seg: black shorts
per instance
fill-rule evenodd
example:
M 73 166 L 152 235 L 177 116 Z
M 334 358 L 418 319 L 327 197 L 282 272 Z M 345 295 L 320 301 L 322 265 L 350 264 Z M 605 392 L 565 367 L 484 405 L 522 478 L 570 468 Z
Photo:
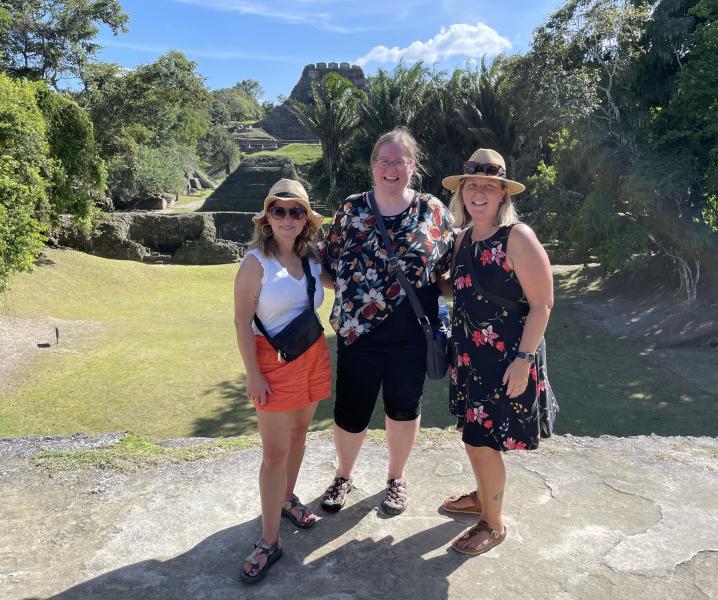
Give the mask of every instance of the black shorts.
M 370 332 L 359 337 L 353 344 L 346 346 L 339 340 L 337 346 L 336 400 L 334 410 L 334 419 L 337 426 L 350 433 L 359 433 L 368 427 L 381 387 L 385 413 L 391 419 L 397 421 L 412 421 L 420 415 L 424 381 L 426 374 L 426 341 L 422 330 L 408 300 L 406 298 L 387 319 Z M 419 295 L 427 314 L 436 316 L 438 293 L 434 285 Z

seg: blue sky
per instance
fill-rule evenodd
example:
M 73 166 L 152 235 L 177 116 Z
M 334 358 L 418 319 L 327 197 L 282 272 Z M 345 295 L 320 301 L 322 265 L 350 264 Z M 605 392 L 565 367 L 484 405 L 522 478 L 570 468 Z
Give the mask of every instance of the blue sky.
M 452 0 L 120 0 L 130 19 L 127 33 L 115 37 L 104 31 L 99 38 L 104 47 L 99 59 L 131 68 L 152 61 L 170 49 L 180 50 L 196 62 L 210 89 L 230 86 L 243 79 L 257 79 L 262 85 L 267 99 L 275 100 L 278 94 L 289 95 L 305 64 L 320 62 L 348 62 L 361 65 L 367 74 L 374 74 L 379 66 L 392 70 L 400 58 L 410 63 L 421 60 L 442 70 L 501 53 L 523 52 L 528 48 L 534 28 L 544 22 L 547 16 L 562 4 L 564 0 L 507 0 L 500 2 Z

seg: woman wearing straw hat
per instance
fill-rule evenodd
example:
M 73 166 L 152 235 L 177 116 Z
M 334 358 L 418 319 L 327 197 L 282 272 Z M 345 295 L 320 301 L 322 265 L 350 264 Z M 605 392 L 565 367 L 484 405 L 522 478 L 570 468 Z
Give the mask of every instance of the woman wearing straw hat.
M 334 438 L 338 461 L 335 477 L 323 496 L 321 507 L 329 513 L 339 512 L 353 487 L 352 471 L 364 440 L 380 388 L 382 389 L 389 460 L 385 493 L 381 508 L 387 514 L 400 514 L 407 507 L 407 484 L 403 473 L 420 425 L 420 407 L 426 373 L 426 340 L 416 315 L 391 266 L 377 219 L 382 219 L 403 272 L 430 320 L 437 321 L 439 291 L 436 283 L 449 269 L 453 239 L 452 219 L 446 207 L 435 197 L 415 191 L 410 184 L 420 168 L 418 144 L 406 129 L 396 129 L 383 135 L 376 141 L 370 159 L 374 190 L 348 197 L 336 213 L 323 245 L 324 265 L 334 284 L 336 297 L 330 321 L 337 332 L 337 369 Z M 372 196 L 375 201 L 377 214 L 372 207 Z
M 267 571 L 282 555 L 279 533 L 280 516 L 284 516 L 298 528 L 311 528 L 316 518 L 293 492 L 304 453 L 307 430 L 319 402 L 331 394 L 331 369 L 326 341 L 317 322 L 315 341 L 308 340 L 309 348 L 288 363 L 275 346 L 278 334 L 290 324 L 302 319 L 302 312 L 314 319 L 314 311 L 323 302 L 323 289 L 318 280 L 322 271 L 314 241 L 321 226 L 322 216 L 312 210 L 307 193 L 299 182 L 282 178 L 270 190 L 264 202 L 263 210 L 254 216 L 254 235 L 237 274 L 234 288 L 237 341 L 246 371 L 246 393 L 255 406 L 263 453 L 259 477 L 262 514 L 262 536 L 244 562 L 240 577 L 244 582 L 253 583 L 263 578 Z
M 476 491 L 446 498 L 441 505 L 445 511 L 480 514 L 479 521 L 452 541 L 452 546 L 458 553 L 480 555 L 503 541 L 507 532 L 502 512 L 505 483 L 503 452 L 516 449 L 536 449 L 539 442 L 539 409 L 537 401 L 540 383 L 536 367 L 536 352 L 547 325 L 553 302 L 552 273 L 546 253 L 532 230 L 518 220 L 511 196 L 525 190 L 523 184 L 507 179 L 504 158 L 494 150 L 477 149 L 465 164 L 464 173 L 444 178 L 442 185 L 453 192 L 450 208 L 457 225 L 467 228 L 457 237 L 452 272 L 453 303 L 452 336 L 456 363 L 452 366 L 450 391 L 452 412 L 459 417 L 463 440 L 476 480 Z

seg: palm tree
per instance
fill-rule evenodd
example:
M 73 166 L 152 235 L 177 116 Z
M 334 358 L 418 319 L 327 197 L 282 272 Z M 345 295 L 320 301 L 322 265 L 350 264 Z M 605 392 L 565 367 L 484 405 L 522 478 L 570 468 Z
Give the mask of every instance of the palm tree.
M 337 171 L 342 161 L 342 149 L 353 134 L 358 121 L 357 103 L 360 93 L 350 81 L 334 72 L 330 72 L 319 82 L 312 83 L 312 94 L 313 102 L 308 106 L 290 98 L 290 104 L 295 114 L 319 139 L 322 147 L 324 164 L 329 180 L 330 199 L 334 199 L 336 189 Z
M 392 73 L 380 68 L 376 76 L 369 80 L 369 91 L 360 104 L 359 109 L 362 130 L 367 140 L 371 143 L 384 133 L 402 125 L 415 132 L 417 128 L 417 121 L 422 111 L 429 88 L 430 75 L 428 70 L 420 61 L 409 68 L 399 63 Z

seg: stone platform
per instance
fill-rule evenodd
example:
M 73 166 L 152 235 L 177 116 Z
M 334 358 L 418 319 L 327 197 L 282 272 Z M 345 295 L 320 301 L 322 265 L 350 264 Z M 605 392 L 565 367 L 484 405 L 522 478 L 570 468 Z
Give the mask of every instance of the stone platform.
M 260 531 L 257 477 L 261 448 L 251 448 L 200 461 L 150 468 L 128 473 L 90 469 L 51 474 L 31 462 L 30 455 L 49 444 L 40 439 L 0 441 L 0 599 L 24 598 L 173 600 L 279 598 L 341 600 L 390 598 L 435 599 L 695 599 L 718 598 L 718 439 L 675 437 L 594 438 L 560 437 L 546 441 L 538 452 L 509 453 L 506 458 L 508 483 L 505 506 L 509 536 L 504 543 L 482 557 L 459 556 L 448 547 L 450 539 L 473 522 L 467 515 L 447 515 L 436 509 L 444 495 L 470 490 L 472 477 L 460 443 L 454 433 L 433 431 L 415 448 L 407 470 L 410 506 L 404 515 L 390 518 L 379 511 L 386 468 L 386 446 L 367 442 L 354 472 L 356 487 L 341 513 L 322 516 L 314 529 L 305 531 L 281 523 L 285 555 L 262 583 L 249 587 L 237 581 L 241 563 Z M 296 493 L 319 512 L 319 497 L 333 476 L 335 456 L 331 437 L 320 435 L 311 438 Z

